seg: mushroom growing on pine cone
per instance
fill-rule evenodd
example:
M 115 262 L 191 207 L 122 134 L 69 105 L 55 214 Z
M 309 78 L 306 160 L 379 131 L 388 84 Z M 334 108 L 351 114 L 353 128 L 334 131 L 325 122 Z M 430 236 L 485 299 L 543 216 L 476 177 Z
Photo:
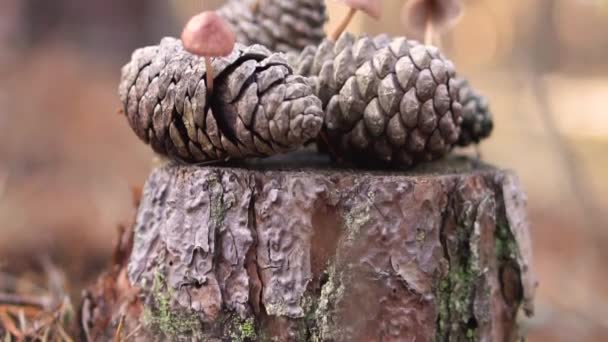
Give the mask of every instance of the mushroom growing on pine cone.
M 381 0 L 337 0 L 343 3 L 349 7 L 349 11 L 343 20 L 339 24 L 335 30 L 329 38 L 331 41 L 335 41 L 339 39 L 339 38 L 348 26 L 354 17 L 357 11 L 362 11 L 367 14 L 372 18 L 379 19 L 381 15 Z
M 214 79 L 213 70 L 211 64 L 211 57 L 221 57 L 229 55 L 233 50 L 235 43 L 235 35 L 230 27 L 223 18 L 212 11 L 207 11 L 199 14 L 190 19 L 183 31 L 181 37 L 185 50 L 193 54 L 204 57 L 207 71 L 207 87 L 210 93 L 213 93 L 214 83 Z
M 212 64 L 215 75 L 215 92 L 210 96 L 205 80 L 208 69 L 201 58 L 186 51 L 179 40 L 165 37 L 158 46 L 152 46 L 136 50 L 130 62 L 123 67 L 119 93 L 129 124 L 140 139 L 149 144 L 158 153 L 179 161 L 197 163 L 268 156 L 293 150 L 317 136 L 322 126 L 323 114 L 320 102 L 305 78 L 293 75 L 290 67 L 282 54 L 274 53 L 259 45 L 247 47 L 237 44 L 230 55 L 213 59 Z
M 410 0 L 403 5 L 401 16 L 404 24 L 419 34 L 424 32 L 425 36 L 425 42 L 429 44 L 433 42 L 436 29 L 440 32 L 447 30 L 456 22 L 461 15 L 462 11 L 462 7 L 459 0 Z M 474 143 L 476 144 L 491 134 L 493 127 L 493 122 L 487 99 L 474 90 L 466 79 L 458 76 L 457 80 L 457 84 L 460 90 L 460 101 L 463 106 L 463 122 L 461 128 L 461 133 L 458 142 L 458 146 L 467 146 Z
M 424 35 L 426 44 L 432 44 L 433 38 L 436 34 L 447 30 L 453 26 L 458 20 L 462 13 L 462 6 L 460 0 L 407 0 L 402 8 L 401 17 L 402 23 L 416 34 L 421 36 Z
M 329 146 L 340 157 L 362 163 L 377 161 L 405 166 L 410 166 L 417 162 L 436 159 L 448 153 L 458 141 L 462 119 L 462 106 L 459 100 L 460 86 L 456 80 L 453 63 L 442 56 L 437 48 L 402 38 L 391 38 L 384 36 L 355 38 L 346 32 L 336 43 L 326 40 L 318 47 L 307 47 L 299 57 L 291 59 L 298 73 L 309 76 L 323 105 L 326 115 L 324 130 Z

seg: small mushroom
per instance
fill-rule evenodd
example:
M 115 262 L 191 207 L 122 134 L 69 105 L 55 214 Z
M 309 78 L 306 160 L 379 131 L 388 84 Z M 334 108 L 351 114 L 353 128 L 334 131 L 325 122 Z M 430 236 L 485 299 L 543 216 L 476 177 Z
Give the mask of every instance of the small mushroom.
M 205 58 L 207 81 L 207 87 L 210 94 L 213 90 L 213 79 L 214 77 L 211 62 L 211 57 L 220 57 L 229 55 L 233 51 L 236 40 L 236 37 L 229 24 L 221 17 L 213 11 L 207 11 L 192 17 L 183 30 L 181 38 L 184 48 L 191 53 Z
M 250 5 L 250 11 L 254 14 L 258 12 L 260 8 L 260 1 L 262 0 L 252 0 L 252 1 Z
M 379 19 L 381 15 L 381 0 L 337 0 L 343 3 L 350 7 L 348 14 L 346 16 L 338 26 L 331 36 L 330 38 L 332 41 L 336 41 L 348 26 L 352 20 L 357 11 L 363 11 L 371 17 L 375 19 Z
M 460 17 L 462 12 L 462 6 L 460 0 L 409 0 L 402 6 L 401 18 L 404 24 L 417 34 L 424 35 L 426 44 L 431 44 L 435 33 L 444 31 L 452 27 Z

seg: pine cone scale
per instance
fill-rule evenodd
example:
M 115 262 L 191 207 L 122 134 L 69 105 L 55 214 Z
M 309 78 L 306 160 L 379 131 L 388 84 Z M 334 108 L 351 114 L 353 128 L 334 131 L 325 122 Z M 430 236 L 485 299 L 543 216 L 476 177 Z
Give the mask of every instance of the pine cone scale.
M 323 29 L 324 24 L 327 19 L 324 0 L 309 1 L 305 0 L 263 0 L 259 2 L 257 12 L 251 12 L 251 3 L 238 0 L 231 0 L 217 12 L 231 23 L 236 34 L 238 42 L 246 45 L 261 44 L 274 51 L 287 52 L 298 52 L 306 46 L 319 44 L 325 36 Z
M 465 79 L 461 78 L 453 82 L 459 86 L 462 105 L 462 133 L 459 138 L 458 145 L 463 146 L 479 143 L 481 139 L 487 138 L 491 133 L 493 129 L 493 121 L 491 112 L 489 110 L 487 99 L 476 92 Z

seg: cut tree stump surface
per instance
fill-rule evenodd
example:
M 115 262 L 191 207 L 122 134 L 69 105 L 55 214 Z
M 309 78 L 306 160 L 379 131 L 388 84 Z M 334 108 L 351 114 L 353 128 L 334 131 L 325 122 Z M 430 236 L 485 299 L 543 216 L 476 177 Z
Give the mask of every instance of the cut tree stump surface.
M 206 167 L 167 165 L 154 170 L 146 184 L 134 227 L 134 243 L 127 270 L 129 282 L 140 289 L 141 309 L 125 312 L 124 305 L 108 311 L 109 331 L 114 331 L 121 315 L 126 314 L 125 326 L 133 328 L 141 322 L 143 326 L 135 335 L 143 339 L 158 336 L 179 340 L 193 336 L 204 341 L 349 341 L 510 340 L 517 337 L 516 316 L 521 307 L 530 314 L 536 282 L 531 267 L 531 250 L 524 194 L 514 173 L 485 166 L 477 166 L 465 158 L 455 158 L 425 165 L 412 171 L 374 171 L 334 169 L 303 155 L 296 155 L 288 168 L 278 159 L 235 167 Z M 100 306 L 101 297 L 93 297 L 92 306 Z M 94 321 L 104 316 L 98 312 L 90 315 Z

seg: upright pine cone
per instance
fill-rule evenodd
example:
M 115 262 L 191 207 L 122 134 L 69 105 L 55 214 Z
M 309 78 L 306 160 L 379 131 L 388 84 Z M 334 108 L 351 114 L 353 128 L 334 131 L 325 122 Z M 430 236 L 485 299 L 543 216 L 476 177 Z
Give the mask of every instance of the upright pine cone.
M 215 89 L 213 94 L 207 93 L 205 61 L 185 51 L 180 40 L 165 37 L 158 46 L 146 47 L 135 51 L 130 62 L 123 67 L 119 92 L 130 126 L 143 141 L 150 144 L 156 152 L 186 162 L 206 162 L 232 158 L 261 157 L 294 149 L 318 135 L 324 120 L 320 102 L 305 78 L 292 75 L 292 71 L 282 54 L 273 53 L 259 45 L 248 47 L 238 45 L 232 54 L 224 58 L 215 58 L 212 63 L 214 70 Z
M 318 45 L 325 37 L 323 27 L 327 19 L 325 0 L 256 0 L 245 1 L 241 0 L 231 0 L 217 12 L 232 24 L 238 42 L 246 45 L 261 44 L 274 51 L 281 52 L 298 52 L 308 45 Z
M 457 82 L 460 88 L 460 100 L 463 106 L 463 122 L 461 128 L 461 133 L 457 144 L 461 146 L 466 146 L 479 143 L 483 139 L 489 137 L 493 129 L 493 120 L 492 115 L 489 109 L 489 104 L 487 99 L 472 88 L 470 84 L 466 79 L 458 78 Z
M 299 74 L 309 76 L 316 85 L 316 92 L 322 101 L 326 116 L 324 131 L 329 144 L 329 150 L 342 157 L 361 162 L 379 161 L 408 166 L 420 161 L 432 160 L 444 155 L 457 143 L 460 132 L 462 107 L 459 101 L 459 86 L 455 78 L 454 65 L 440 54 L 437 48 L 400 38 L 392 39 L 385 35 L 355 39 L 352 35 L 344 34 L 337 42 L 324 41 L 317 47 L 308 47 L 299 55 L 290 55 L 290 61 Z

